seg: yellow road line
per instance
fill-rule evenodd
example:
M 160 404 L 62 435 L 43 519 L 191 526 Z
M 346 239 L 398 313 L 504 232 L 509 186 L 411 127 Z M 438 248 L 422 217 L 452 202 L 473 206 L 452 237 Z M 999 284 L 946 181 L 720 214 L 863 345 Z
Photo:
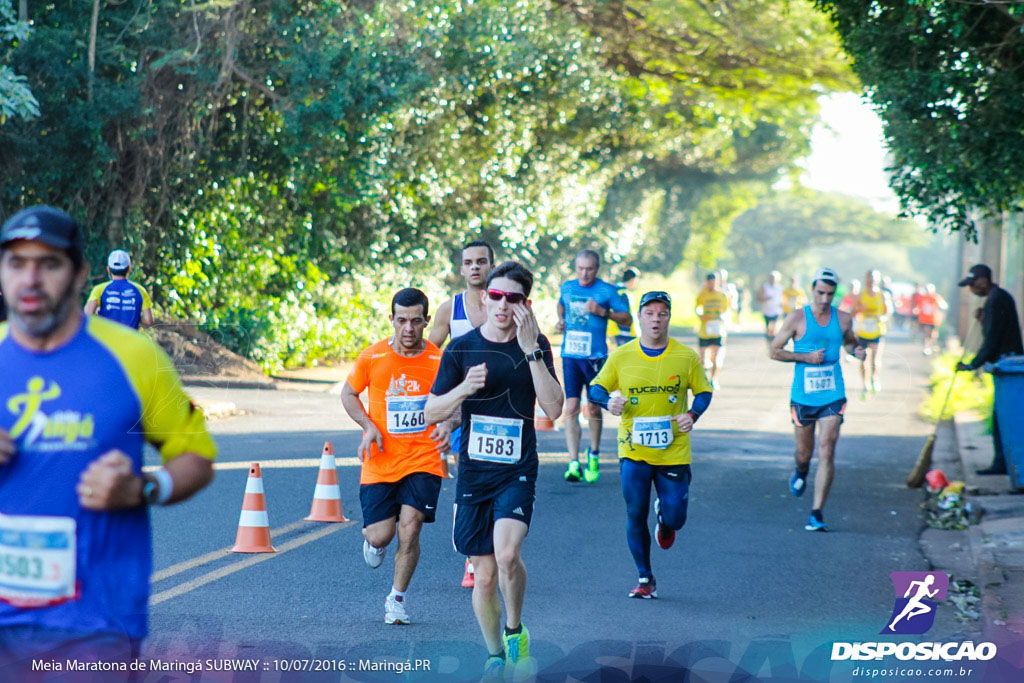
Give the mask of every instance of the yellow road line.
M 180 573 L 222 558 L 231 551 L 232 545 L 171 566 L 153 573 L 150 582 L 155 583 L 171 577 Z M 305 520 L 298 521 L 276 529 L 272 529 L 270 533 L 272 537 L 286 534 L 295 529 L 304 526 L 314 524 L 314 522 Z
M 253 555 L 239 562 L 233 563 L 166 590 L 151 595 L 149 603 L 150 607 L 192 591 L 209 583 L 265 561 L 333 533 L 356 523 L 351 521 L 346 523 L 333 524 L 293 539 L 280 546 L 275 553 L 266 553 Z

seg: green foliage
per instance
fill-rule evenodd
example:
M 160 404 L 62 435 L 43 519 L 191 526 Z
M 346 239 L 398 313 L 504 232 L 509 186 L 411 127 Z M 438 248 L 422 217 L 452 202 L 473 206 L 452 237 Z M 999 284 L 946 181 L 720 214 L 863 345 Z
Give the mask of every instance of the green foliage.
M 9 117 L 31 118 L 39 116 L 39 106 L 29 87 L 25 76 L 19 75 L 6 64 L 0 62 L 0 125 L 4 124 Z M 19 21 L 14 12 L 12 0 L 0 0 L 0 58 L 4 62 L 8 60 L 8 43 L 16 46 L 27 39 L 31 32 L 31 28 L 27 22 Z
M 853 60 L 853 67 L 883 120 L 886 139 L 893 156 L 892 183 L 906 213 L 925 215 L 934 229 L 963 230 L 970 239 L 975 235 L 975 210 L 988 215 L 1022 211 L 1024 142 L 1020 127 L 1020 112 L 1024 110 L 1024 5 L 1019 3 L 973 2 L 941 2 L 937 0 L 816 0 L 816 4 L 829 14 Z
M 749 282 L 756 282 L 770 271 L 783 267 L 809 248 L 833 245 L 853 240 L 905 244 L 916 244 L 923 240 L 919 228 L 907 221 L 901 221 L 876 211 L 861 201 L 840 195 L 800 189 L 792 192 L 782 193 L 761 202 L 734 220 L 728 244 L 730 256 L 725 261 L 726 267 L 746 276 Z
M 932 365 L 932 373 L 929 379 L 931 390 L 922 403 L 919 413 L 929 422 L 937 422 L 940 418 L 939 414 L 954 374 L 956 378 L 943 419 L 948 419 L 959 412 L 971 410 L 981 412 L 991 432 L 994 398 L 994 387 L 992 376 L 987 373 L 957 372 L 952 371 L 960 357 L 954 353 L 946 353 L 935 358 Z
M 113 247 L 130 248 L 157 302 L 169 312 L 220 329 L 223 338 L 270 369 L 353 352 L 383 331 L 387 300 L 395 287 L 438 281 L 464 242 L 480 236 L 534 268 L 543 288 L 567 275 L 564 265 L 581 246 L 601 249 L 610 264 L 628 260 L 668 274 L 692 251 L 707 265 L 719 258 L 731 218 L 805 152 L 821 88 L 848 86 L 850 75 L 822 16 L 791 0 L 727 0 L 713 9 L 696 0 L 573 3 L 526 0 L 342 1 L 242 0 L 194 3 L 183 0 L 154 0 L 143 3 L 100 3 L 94 65 L 89 55 L 92 2 L 32 3 L 34 35 L 10 52 L 11 63 L 39 96 L 41 117 L 0 127 L 0 215 L 35 202 L 66 207 L 87 226 L 91 261 Z

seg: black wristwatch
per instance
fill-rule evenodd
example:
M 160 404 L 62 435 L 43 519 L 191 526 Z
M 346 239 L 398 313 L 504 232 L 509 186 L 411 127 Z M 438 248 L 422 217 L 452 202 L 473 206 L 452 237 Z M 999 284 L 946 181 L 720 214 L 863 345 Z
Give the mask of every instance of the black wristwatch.
M 531 352 L 525 354 L 526 359 L 529 361 L 538 361 L 543 360 L 544 355 L 542 349 L 539 347 Z
M 143 474 L 142 477 L 143 481 L 142 496 L 143 503 L 148 506 L 157 505 L 160 493 L 159 486 L 155 478 Z

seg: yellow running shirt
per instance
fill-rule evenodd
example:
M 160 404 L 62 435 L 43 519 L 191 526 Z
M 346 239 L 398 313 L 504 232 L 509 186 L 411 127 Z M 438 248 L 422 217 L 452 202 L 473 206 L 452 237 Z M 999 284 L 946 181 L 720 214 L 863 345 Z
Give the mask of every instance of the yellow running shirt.
M 698 336 L 703 339 L 712 339 L 726 336 L 724 317 L 730 309 L 728 295 L 718 290 L 712 290 L 702 289 L 699 293 L 696 300 L 696 306 L 700 311 L 701 324 Z
M 689 433 L 681 433 L 673 418 L 688 409 L 687 390 L 694 395 L 712 391 L 696 352 L 671 338 L 667 347 L 658 357 L 649 357 L 640 349 L 639 340 L 634 340 L 614 350 L 593 383 L 604 387 L 609 393 L 618 390 L 626 399 L 618 431 L 619 457 L 660 465 L 690 464 L 691 456 Z
M 798 287 L 789 287 L 784 290 L 783 295 L 783 309 L 785 314 L 789 313 L 802 308 L 806 305 L 808 301 L 806 292 Z
M 881 319 L 885 314 L 886 310 L 884 294 L 881 290 L 873 294 L 866 291 L 861 293 L 860 302 L 860 324 L 857 333 L 859 337 L 866 339 L 877 339 L 885 334 L 886 330 L 885 324 Z

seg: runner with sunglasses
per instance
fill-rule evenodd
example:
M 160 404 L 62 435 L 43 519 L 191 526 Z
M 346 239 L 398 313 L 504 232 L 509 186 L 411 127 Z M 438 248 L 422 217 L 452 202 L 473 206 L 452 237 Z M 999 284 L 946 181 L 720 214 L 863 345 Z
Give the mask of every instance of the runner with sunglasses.
M 588 408 L 591 442 L 585 467 L 581 464 L 579 455 L 581 428 L 578 419 L 582 394 L 587 386 L 599 372 L 608 355 L 607 336 L 608 319 L 627 329 L 633 323 L 628 303 L 614 286 L 598 278 L 600 258 L 597 252 L 587 249 L 579 252 L 575 259 L 574 266 L 577 279 L 562 284 L 558 307 L 558 322 L 556 331 L 564 334 L 561 351 L 565 389 L 565 431 L 569 462 L 563 478 L 569 482 L 577 482 L 582 479 L 591 484 L 599 479 L 599 450 L 602 428 L 601 408 L 592 404 Z
M 453 540 L 457 551 L 471 557 L 476 572 L 472 603 L 489 655 L 485 665 L 484 678 L 500 678 L 506 665 L 515 665 L 529 656 L 529 634 L 521 619 L 527 575 L 520 552 L 532 517 L 538 466 L 534 418 L 536 403 L 552 421 L 561 415 L 563 399 L 554 368 L 550 344 L 540 330 L 528 299 L 534 276 L 519 262 L 505 262 L 490 273 L 483 298 L 488 320 L 481 326 L 452 341 L 443 354 L 440 368 L 426 405 L 425 420 L 435 424 L 460 413 L 462 429 L 460 444 Z M 502 608 L 498 593 L 499 584 L 506 612 L 502 630 Z
M 651 539 L 648 523 L 651 487 L 656 489 L 655 513 L 657 518 L 655 534 L 660 547 L 667 549 L 673 545 L 676 533 L 686 522 L 692 459 L 689 438 L 695 422 L 711 403 L 712 391 L 697 353 L 669 337 L 672 298 L 664 291 L 651 291 L 642 296 L 639 307 L 640 338 L 616 349 L 589 388 L 590 401 L 621 417 L 618 434 L 621 486 L 627 509 L 627 542 L 639 575 L 638 585 L 628 594 L 630 598 L 649 599 L 657 596 L 650 555 Z M 695 397 L 687 409 L 687 391 Z

